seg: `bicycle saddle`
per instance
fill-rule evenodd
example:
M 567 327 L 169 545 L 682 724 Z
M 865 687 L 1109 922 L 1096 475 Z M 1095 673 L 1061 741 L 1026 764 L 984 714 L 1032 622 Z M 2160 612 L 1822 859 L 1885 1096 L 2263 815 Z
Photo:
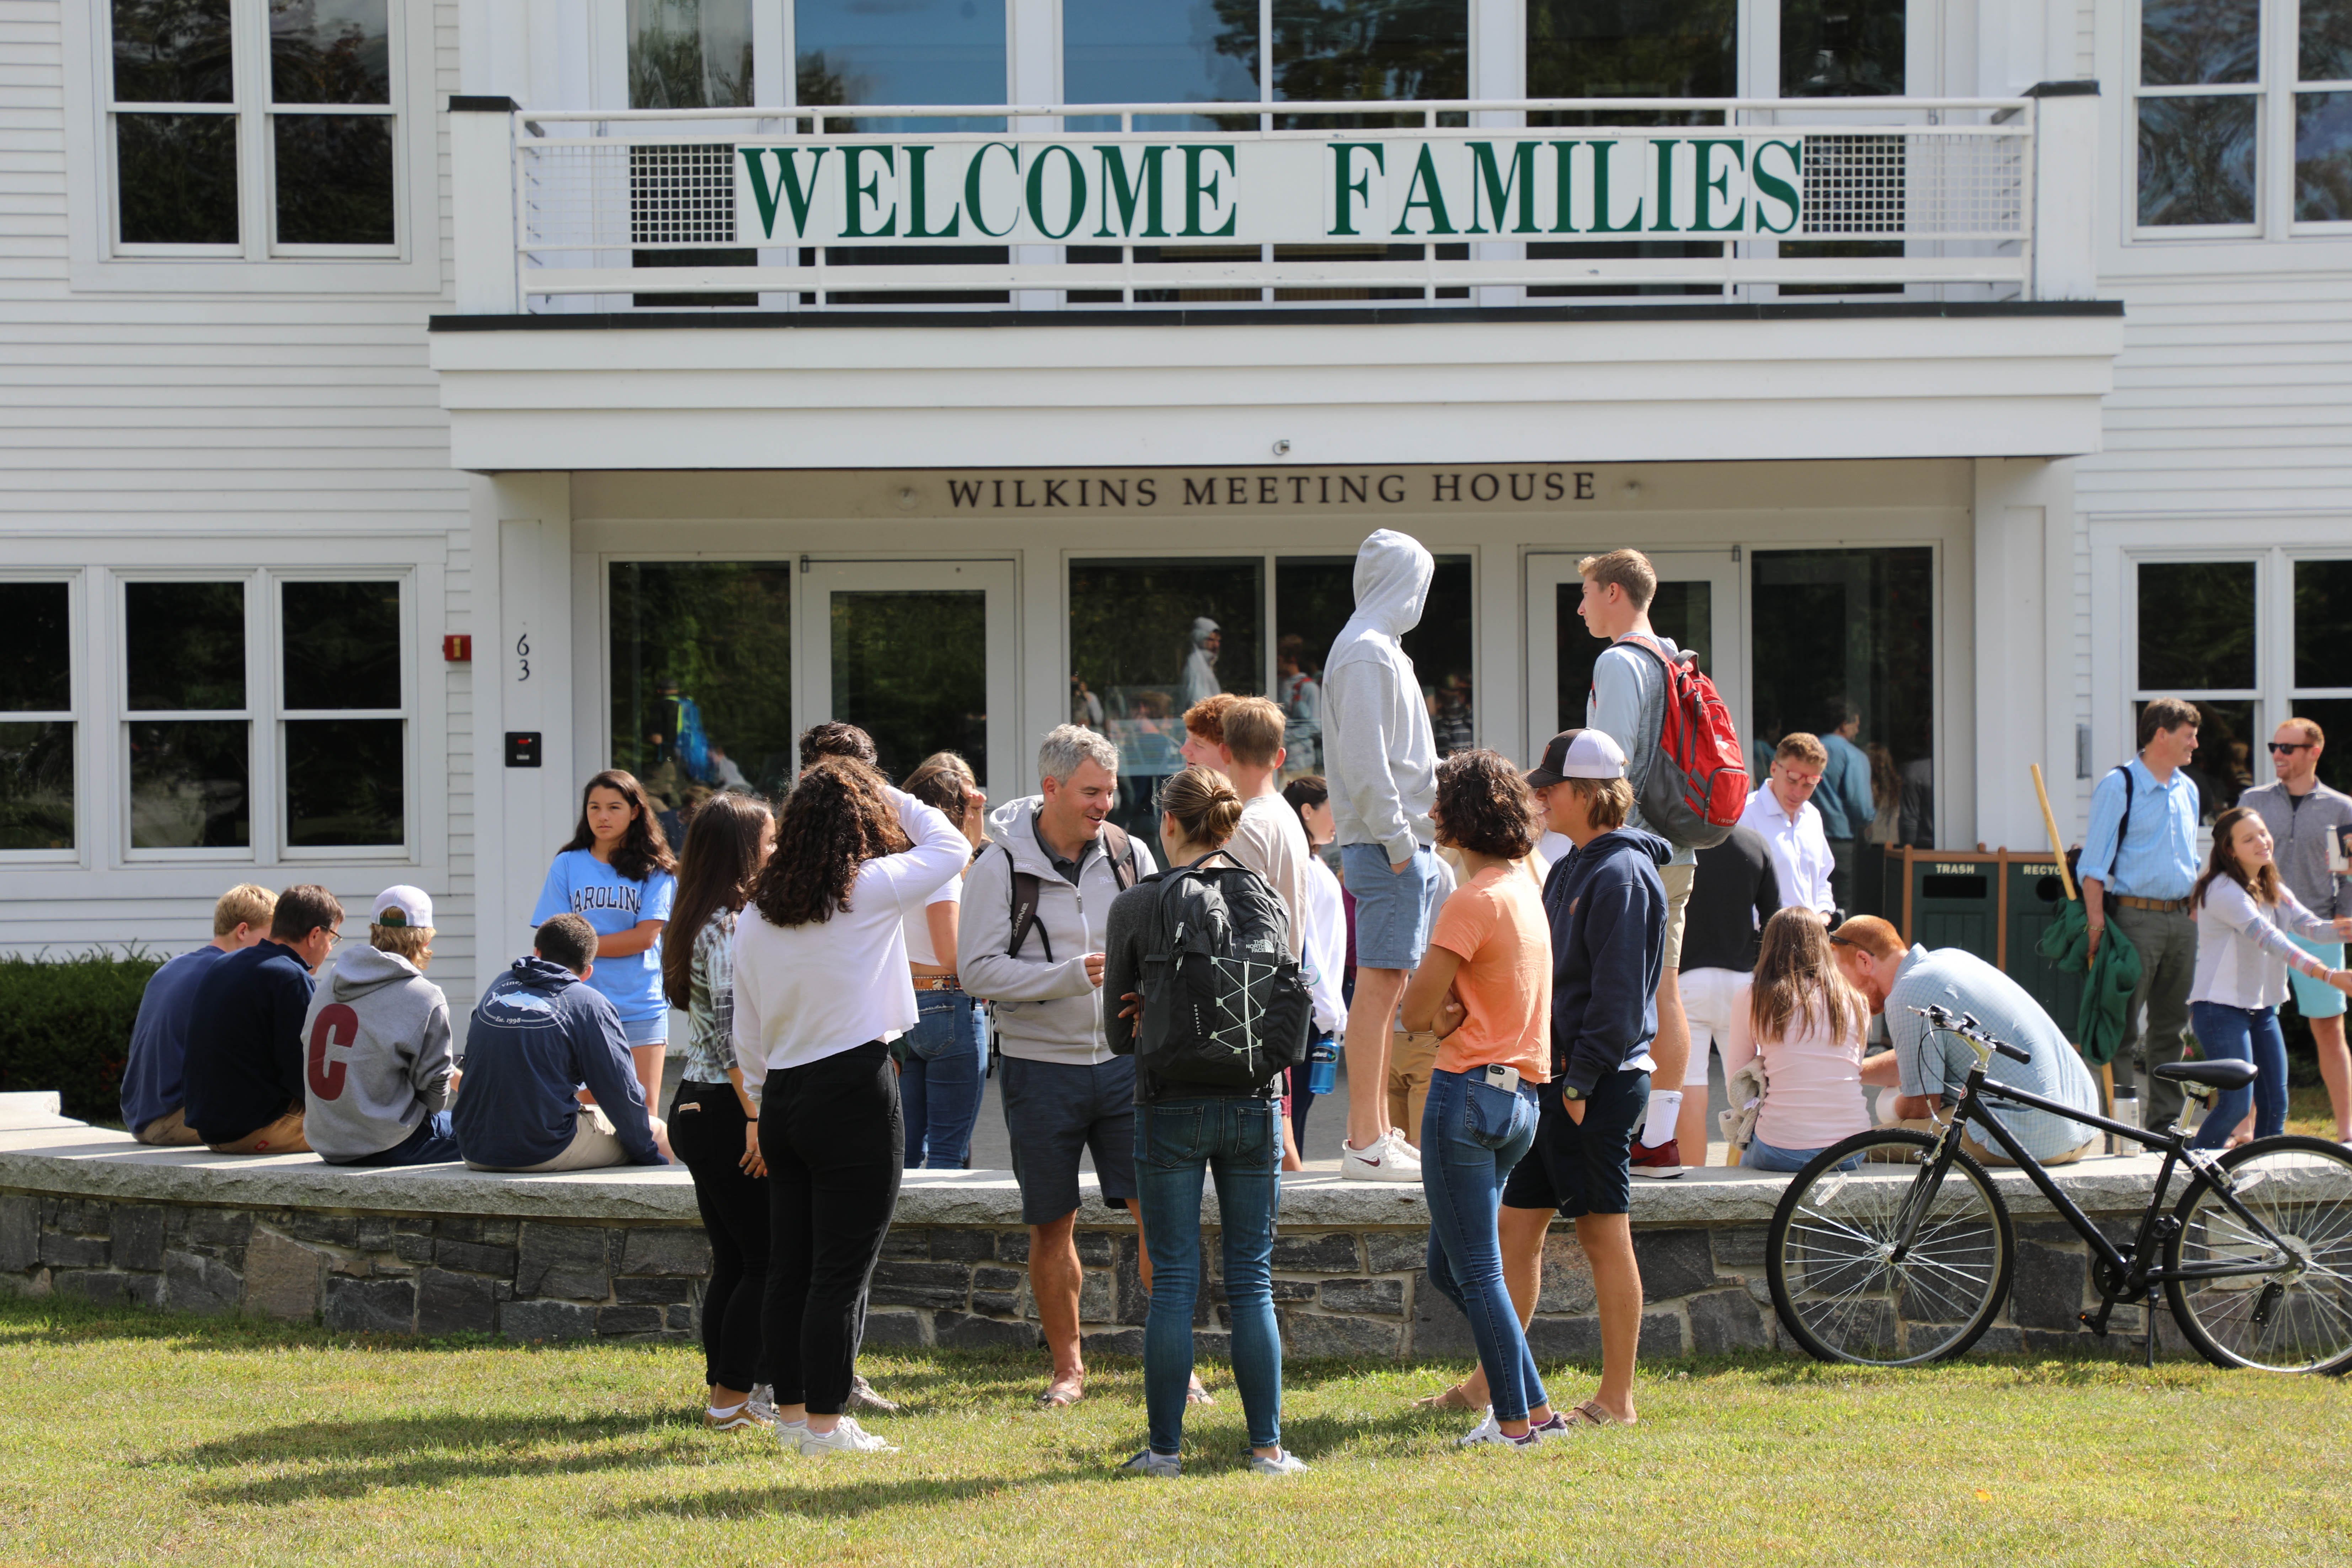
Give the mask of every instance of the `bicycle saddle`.
M 2257 1077 L 2257 1068 L 2252 1063 L 2234 1058 L 2183 1061 L 2158 1066 L 2151 1070 L 2154 1078 L 2200 1084 L 2227 1091 L 2245 1087 Z

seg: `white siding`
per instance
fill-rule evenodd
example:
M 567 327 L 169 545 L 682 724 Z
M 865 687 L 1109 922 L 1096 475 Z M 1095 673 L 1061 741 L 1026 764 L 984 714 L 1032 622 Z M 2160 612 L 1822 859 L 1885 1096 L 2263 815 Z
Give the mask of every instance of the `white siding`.
M 115 552 L 186 550 L 197 541 L 224 566 L 272 565 L 283 540 L 349 540 L 349 560 L 382 563 L 376 541 L 392 541 L 433 586 L 433 604 L 417 604 L 415 752 L 417 862 L 127 866 L 111 822 L 80 821 L 83 866 L 0 865 L 0 951 L 76 950 L 105 944 L 181 952 L 207 937 L 212 897 L 235 881 L 324 881 L 350 904 L 394 880 L 420 880 L 435 897 L 440 931 L 434 972 L 462 1015 L 474 992 L 470 672 L 440 659 L 441 630 L 469 631 L 466 481 L 452 468 L 424 330 L 440 295 L 79 292 L 68 284 L 68 178 L 94 201 L 95 170 L 68 167 L 68 117 L 89 107 L 68 97 L 61 0 L 0 0 L 0 563 L 102 540 Z M 457 88 L 457 0 L 428 0 L 414 8 L 433 26 L 434 105 Z M 428 170 L 440 192 L 443 277 L 448 275 L 446 127 Z M 110 696 L 91 689 L 84 721 L 110 733 L 119 718 Z M 364 940 L 364 902 L 346 933 Z

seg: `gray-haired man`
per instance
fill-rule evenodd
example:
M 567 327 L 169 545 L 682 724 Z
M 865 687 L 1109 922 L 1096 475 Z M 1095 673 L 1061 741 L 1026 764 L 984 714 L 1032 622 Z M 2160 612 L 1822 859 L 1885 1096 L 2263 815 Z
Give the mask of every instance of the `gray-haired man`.
M 1079 1346 L 1080 1265 L 1074 1242 L 1081 1152 L 1091 1152 L 1104 1204 L 1126 1203 L 1141 1225 L 1133 1163 L 1135 1061 L 1107 1048 L 1101 991 L 1108 910 L 1118 894 L 1157 868 L 1148 850 L 1106 819 L 1117 802 L 1118 750 L 1099 732 L 1066 723 L 1047 733 L 1038 758 L 1043 795 L 1013 801 L 990 815 L 991 847 L 966 873 L 956 962 L 964 991 L 992 1001 L 1003 1062 L 1000 1088 L 1029 1241 L 1030 1282 L 1055 1368 L 1044 1402 L 1066 1405 L 1082 1394 L 1085 1374 Z M 1139 1267 L 1148 1289 L 1150 1266 L 1139 1246 Z

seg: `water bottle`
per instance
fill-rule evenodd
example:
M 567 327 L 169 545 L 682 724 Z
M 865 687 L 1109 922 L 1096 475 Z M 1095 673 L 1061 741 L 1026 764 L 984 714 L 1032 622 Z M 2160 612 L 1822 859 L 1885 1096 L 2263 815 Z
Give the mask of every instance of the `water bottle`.
M 1336 1069 L 1339 1058 L 1339 1049 L 1332 1037 L 1326 1035 L 1317 1037 L 1310 1046 L 1307 1083 L 1307 1091 L 1314 1096 L 1332 1093 L 1336 1085 Z
M 2116 1085 L 2114 1091 L 2111 1119 L 2136 1127 L 2142 1124 L 2137 1085 Z M 2132 1154 L 2141 1152 L 2141 1146 L 2119 1135 L 2110 1133 L 2107 1138 L 2108 1151 L 2111 1154 Z

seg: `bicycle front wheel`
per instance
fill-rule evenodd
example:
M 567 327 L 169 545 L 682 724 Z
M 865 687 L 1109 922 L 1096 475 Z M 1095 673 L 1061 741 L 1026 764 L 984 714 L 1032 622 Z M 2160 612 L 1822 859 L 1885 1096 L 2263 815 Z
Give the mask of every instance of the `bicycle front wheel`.
M 1984 1168 L 1961 1150 L 1938 1182 L 1928 1159 L 1936 1140 L 1922 1132 L 1885 1128 L 1857 1135 L 1823 1151 L 1790 1181 L 1772 1221 L 1767 1246 L 1767 1275 L 1780 1320 L 1798 1343 L 1818 1359 L 1876 1366 L 1917 1365 L 1957 1355 L 1977 1342 L 2008 1295 L 2015 1237 L 2006 1205 Z M 1858 1154 L 1864 1163 L 1850 1172 L 1840 1168 Z
M 2224 1154 L 2220 1163 L 2239 1204 L 2270 1233 L 2267 1237 L 2231 1207 L 2210 1182 L 2196 1182 L 2175 1211 L 2181 1226 L 2167 1244 L 2167 1270 L 2204 1264 L 2268 1264 L 2264 1271 L 2210 1279 L 2167 1280 L 2167 1293 L 2173 1315 L 2185 1335 L 2207 1359 L 2221 1366 L 2294 1373 L 2336 1373 L 2352 1367 L 2352 1152 L 2317 1138 L 2285 1136 L 2256 1141 Z

